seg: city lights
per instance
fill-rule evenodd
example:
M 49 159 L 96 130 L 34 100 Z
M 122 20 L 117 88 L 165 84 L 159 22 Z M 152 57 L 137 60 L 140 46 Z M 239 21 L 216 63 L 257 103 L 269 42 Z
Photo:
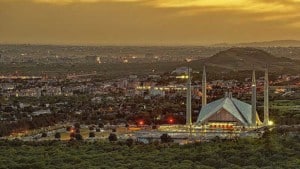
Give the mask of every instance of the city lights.
M 270 126 L 274 125 L 274 122 L 272 121 L 268 121 L 268 125 Z
M 174 119 L 172 117 L 168 119 L 168 123 L 171 124 L 172 124 L 174 123 Z
M 142 126 L 143 124 L 144 126 L 144 122 L 145 121 L 141 120 L 137 123 Z

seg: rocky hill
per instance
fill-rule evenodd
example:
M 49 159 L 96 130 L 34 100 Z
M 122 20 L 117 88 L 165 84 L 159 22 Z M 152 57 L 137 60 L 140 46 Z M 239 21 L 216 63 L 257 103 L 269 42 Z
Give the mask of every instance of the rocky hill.
M 281 57 L 276 57 L 264 51 L 259 49 L 246 47 L 247 48 L 241 48 L 235 47 L 237 48 L 232 48 L 219 52 L 216 54 L 210 57 L 200 60 L 194 61 L 190 64 L 194 65 L 198 64 L 202 65 L 205 64 L 209 66 L 219 67 L 222 68 L 226 69 L 243 70 L 252 69 L 254 65 L 255 69 L 261 69 L 265 67 L 266 64 L 270 65 L 270 68 L 274 70 L 285 70 L 283 69 L 292 70 L 290 71 L 295 70 L 300 71 L 300 62 L 289 58 Z

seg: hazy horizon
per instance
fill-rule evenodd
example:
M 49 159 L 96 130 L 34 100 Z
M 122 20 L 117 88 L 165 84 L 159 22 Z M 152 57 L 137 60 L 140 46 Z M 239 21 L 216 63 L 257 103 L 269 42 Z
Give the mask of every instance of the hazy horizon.
M 266 43 L 288 41 L 296 41 L 300 43 L 300 40 L 284 39 L 282 40 L 277 40 L 263 41 L 259 41 L 239 42 L 234 43 L 224 42 L 212 43 L 204 44 L 200 44 L 202 43 L 196 44 L 133 44 L 135 43 L 129 44 L 116 44 L 94 43 L 67 43 L 69 42 L 63 43 L 46 43 L 48 42 L 40 43 L 34 43 L 28 42 L 30 43 L 22 42 L 1 42 L 0 40 L 0 45 L 30 45 L 37 46 L 41 45 L 42 46 L 46 45 L 53 46 L 116 46 L 114 47 L 122 46 L 126 46 L 131 47 L 129 46 L 136 47 L 161 47 L 159 46 L 166 47 L 177 47 L 184 46 L 188 47 L 199 46 L 207 47 L 214 46 L 218 47 L 218 46 L 222 47 L 223 44 L 224 46 L 224 47 L 232 45 L 232 47 L 238 47 L 238 45 L 244 45 L 240 47 L 248 47 L 243 44 L 245 44 Z M 251 46 L 247 46 L 249 47 L 253 46 L 252 44 Z
M 66 45 L 101 45 L 124 46 L 178 46 L 209 45 L 223 43 L 233 44 L 238 43 L 260 42 L 278 40 L 300 40 L 300 0 L 221 0 L 214 1 L 204 0 L 187 0 L 183 1 L 175 0 L 0 0 L 0 17 L 1 23 L 0 30 L 1 44 L 33 44 Z

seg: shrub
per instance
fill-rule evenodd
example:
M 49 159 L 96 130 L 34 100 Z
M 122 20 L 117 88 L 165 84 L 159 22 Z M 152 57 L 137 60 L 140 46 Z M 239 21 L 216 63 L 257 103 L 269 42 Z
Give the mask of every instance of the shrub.
M 57 133 L 56 131 L 55 136 L 56 139 L 60 139 L 61 137 L 61 135 L 58 131 Z
M 75 123 L 74 126 L 76 129 L 80 129 L 80 124 L 79 123 Z
M 47 137 L 47 133 L 43 132 L 41 137 Z
M 73 133 L 70 133 L 70 138 L 74 138 L 75 137 L 75 133 L 71 132 Z
M 95 137 L 95 133 L 94 132 L 90 132 L 89 135 L 90 138 L 94 138 Z
M 75 139 L 79 141 L 82 140 L 83 140 L 83 138 L 81 134 L 77 133 L 75 135 Z
M 103 123 L 99 123 L 98 126 L 100 128 L 104 128 L 104 124 Z
M 126 145 L 129 147 L 131 147 L 133 144 L 134 140 L 132 138 L 128 138 L 126 141 Z
M 172 140 L 171 136 L 169 136 L 169 135 L 165 133 L 166 134 L 162 134 L 160 138 L 162 143 L 168 143 L 173 142 L 173 138 Z
M 90 126 L 89 129 L 90 130 L 94 130 L 95 129 L 94 126 Z
M 71 131 L 72 127 L 71 126 L 67 126 L 66 129 L 66 131 Z
M 118 140 L 117 137 L 117 135 L 113 133 L 111 133 L 108 138 L 110 142 L 114 142 Z

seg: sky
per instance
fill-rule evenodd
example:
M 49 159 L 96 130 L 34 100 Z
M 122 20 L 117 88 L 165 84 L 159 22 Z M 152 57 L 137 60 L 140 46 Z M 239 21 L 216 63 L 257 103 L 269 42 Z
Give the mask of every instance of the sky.
M 300 40 L 300 0 L 0 0 L 0 43 L 20 43 L 43 44 L 80 44 L 119 45 L 198 45 L 220 43 L 233 43 L 278 40 Z

